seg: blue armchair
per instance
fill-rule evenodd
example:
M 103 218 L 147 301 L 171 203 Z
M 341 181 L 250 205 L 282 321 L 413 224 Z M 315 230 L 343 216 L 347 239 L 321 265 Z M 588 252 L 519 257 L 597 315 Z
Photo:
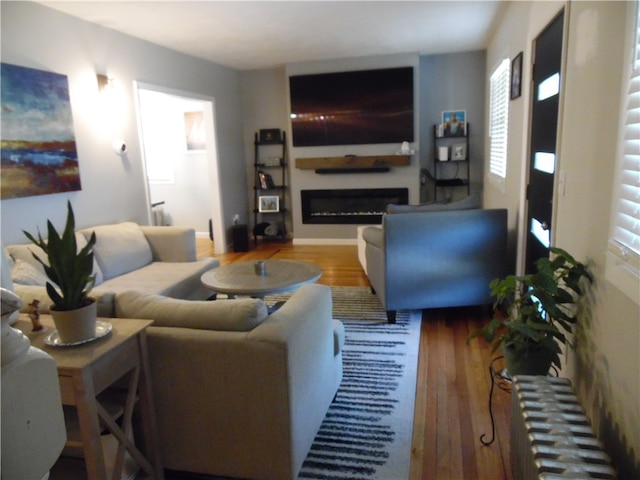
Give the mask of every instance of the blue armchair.
M 507 274 L 507 209 L 480 209 L 433 211 L 423 211 L 406 208 L 400 213 L 386 213 L 380 226 L 371 226 L 361 229 L 364 242 L 367 275 L 373 291 L 377 294 L 387 313 L 389 323 L 394 323 L 397 309 L 421 309 L 491 304 L 490 283 L 494 278 L 503 277 Z

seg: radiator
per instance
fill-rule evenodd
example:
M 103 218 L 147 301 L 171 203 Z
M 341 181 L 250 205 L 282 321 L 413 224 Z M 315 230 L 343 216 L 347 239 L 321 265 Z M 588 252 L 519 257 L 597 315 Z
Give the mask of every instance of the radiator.
M 564 378 L 537 376 L 518 376 L 514 378 L 512 393 L 511 444 L 511 462 L 513 478 L 518 480 L 595 479 L 617 479 L 616 473 L 600 441 L 595 437 L 590 423 L 577 399 L 570 381 Z

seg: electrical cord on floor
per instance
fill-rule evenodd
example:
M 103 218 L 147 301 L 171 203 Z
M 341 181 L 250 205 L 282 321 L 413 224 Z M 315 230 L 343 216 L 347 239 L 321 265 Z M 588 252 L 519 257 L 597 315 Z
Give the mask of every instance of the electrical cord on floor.
M 434 177 L 429 170 L 425 168 L 421 168 L 421 175 L 432 181 L 436 181 Z M 427 182 L 422 182 L 425 183 Z

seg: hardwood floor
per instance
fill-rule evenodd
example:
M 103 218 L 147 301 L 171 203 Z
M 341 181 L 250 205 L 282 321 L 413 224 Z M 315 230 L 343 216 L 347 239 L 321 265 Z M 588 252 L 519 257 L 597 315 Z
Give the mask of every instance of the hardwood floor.
M 492 397 L 496 428 L 495 442 L 490 446 L 481 445 L 480 436 L 486 433 L 486 439 L 491 439 L 491 422 L 488 409 L 488 401 L 491 384 L 488 371 L 489 362 L 493 356 L 484 340 L 475 339 L 467 342 L 468 333 L 479 327 L 488 317 L 488 309 L 474 308 L 424 310 L 421 331 L 410 479 L 415 480 L 488 480 L 511 479 L 509 449 L 510 395 L 496 388 Z M 263 242 L 244 253 L 213 254 L 213 245 L 209 239 L 198 239 L 198 256 L 213 256 L 219 259 L 222 265 L 239 261 L 275 258 L 308 260 L 318 264 L 324 271 L 318 283 L 332 286 L 370 286 L 359 263 L 356 246 L 294 246 L 289 242 Z M 51 480 L 81 480 L 85 477 L 83 461 L 62 457 L 51 472 Z
M 489 309 L 480 307 L 430 310 L 423 312 L 412 447 L 411 479 L 464 480 L 511 479 L 509 452 L 510 395 L 498 389 L 493 393 L 493 409 L 496 427 L 495 442 L 490 446 L 484 446 L 480 441 L 480 435 L 486 434 L 485 440 L 491 438 L 491 423 L 488 406 L 491 383 L 488 368 L 492 355 L 489 347 L 483 339 L 467 340 L 468 334 L 488 320 Z M 356 246 L 294 246 L 289 242 L 261 242 L 248 252 L 214 255 L 209 239 L 198 239 L 198 256 L 213 256 L 219 259 L 222 265 L 240 261 L 276 258 L 308 260 L 317 264 L 324 270 L 318 283 L 332 286 L 370 286 L 358 260 Z

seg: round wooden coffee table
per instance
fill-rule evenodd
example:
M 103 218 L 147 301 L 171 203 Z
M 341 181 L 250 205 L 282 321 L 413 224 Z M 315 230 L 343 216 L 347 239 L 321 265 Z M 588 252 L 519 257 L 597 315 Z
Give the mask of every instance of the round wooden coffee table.
M 256 274 L 255 261 L 250 261 L 233 263 L 216 268 L 204 273 L 201 277 L 202 284 L 217 293 L 224 293 L 230 297 L 239 296 L 263 297 L 267 295 L 293 291 L 297 289 L 304 284 L 316 282 L 323 272 L 318 265 L 310 262 L 294 260 L 276 260 L 264 260 L 264 275 Z

